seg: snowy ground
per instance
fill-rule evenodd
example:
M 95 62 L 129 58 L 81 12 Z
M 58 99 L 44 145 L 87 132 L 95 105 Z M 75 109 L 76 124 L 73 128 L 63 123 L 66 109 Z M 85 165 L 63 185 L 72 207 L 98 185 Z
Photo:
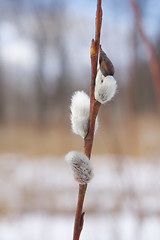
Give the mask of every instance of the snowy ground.
M 141 240 L 160 240 L 160 219 L 153 217 L 147 218 L 142 222 L 137 221 L 136 216 L 126 213 L 121 214 L 113 216 L 97 215 L 86 215 L 84 229 L 82 233 L 81 239 L 96 240 Z M 41 215 L 35 214 L 37 215 L 23 215 L 25 216 L 9 219 L 2 219 L 0 223 L 0 239 L 3 240 L 72 240 L 73 220 L 73 216 L 60 215 L 54 216 Z
M 72 239 L 73 224 L 75 207 L 77 196 L 77 185 L 73 180 L 71 175 L 63 158 L 53 157 L 47 157 L 36 159 L 27 159 L 25 156 L 6 154 L 0 156 L 0 240 L 68 240 Z M 155 156 L 150 159 L 136 159 L 129 157 L 117 157 L 116 156 L 95 156 L 92 160 L 95 176 L 93 180 L 88 187 L 85 203 L 85 208 L 86 212 L 85 219 L 85 223 L 81 239 L 94 240 L 160 240 L 160 234 L 160 161 L 158 156 Z

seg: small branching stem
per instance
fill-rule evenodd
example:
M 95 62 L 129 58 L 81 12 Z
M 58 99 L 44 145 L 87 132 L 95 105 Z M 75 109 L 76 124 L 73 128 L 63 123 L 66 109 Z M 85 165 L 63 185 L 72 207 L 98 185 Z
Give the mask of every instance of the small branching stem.
M 96 23 L 95 21 L 95 41 L 93 38 L 92 40 L 90 52 L 91 58 L 91 73 L 90 94 L 90 112 L 89 129 L 88 133 L 85 139 L 84 140 L 84 150 L 86 155 L 90 160 L 92 148 L 94 136 L 94 133 L 95 121 L 101 104 L 95 100 L 94 95 L 95 82 L 97 71 L 98 58 L 100 43 L 100 36 L 102 20 L 102 15 L 101 0 L 97 0 Z M 83 185 L 79 184 L 79 190 L 77 207 L 75 217 L 74 231 L 73 236 L 73 240 L 79 240 L 81 232 L 83 227 L 84 217 L 83 207 L 84 199 L 87 187 L 87 184 Z

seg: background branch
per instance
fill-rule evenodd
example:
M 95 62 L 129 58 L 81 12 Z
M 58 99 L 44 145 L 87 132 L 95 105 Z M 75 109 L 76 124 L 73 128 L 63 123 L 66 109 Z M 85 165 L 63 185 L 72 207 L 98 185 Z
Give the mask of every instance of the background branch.
M 158 109 L 160 113 L 160 73 L 158 61 L 157 59 L 153 45 L 147 36 L 142 26 L 141 22 L 141 18 L 139 9 L 136 0 L 131 0 L 131 4 L 133 11 L 137 27 L 142 40 L 144 43 L 146 47 L 149 58 L 149 66 L 152 78 L 154 89 L 157 101 Z

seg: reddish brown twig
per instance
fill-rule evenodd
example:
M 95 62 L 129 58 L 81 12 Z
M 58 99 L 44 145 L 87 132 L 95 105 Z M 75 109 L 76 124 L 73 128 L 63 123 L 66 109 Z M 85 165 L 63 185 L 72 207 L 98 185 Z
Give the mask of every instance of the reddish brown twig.
M 96 22 L 95 35 L 95 41 L 93 38 L 92 40 L 90 52 L 91 58 L 91 73 L 90 94 L 90 113 L 89 130 L 88 134 L 84 140 L 84 150 L 86 155 L 90 158 L 91 154 L 93 141 L 94 137 L 94 131 L 96 116 L 97 116 L 100 105 L 101 104 L 94 100 L 94 93 L 95 81 L 97 70 L 98 57 L 99 51 L 100 39 L 100 35 L 102 19 L 102 15 L 101 0 L 97 0 Z M 76 211 L 74 229 L 73 240 L 79 240 L 80 235 L 83 227 L 84 217 L 84 211 L 82 214 L 84 199 L 87 187 L 87 184 L 83 185 L 79 185 L 79 191 L 77 207 Z
M 155 52 L 154 48 L 151 42 L 147 36 L 142 26 L 141 22 L 141 18 L 138 6 L 136 1 L 135 0 L 131 0 L 131 4 L 134 14 L 136 22 L 137 27 L 140 35 L 146 47 L 148 56 L 149 56 L 149 66 L 152 78 L 154 89 L 157 101 L 157 103 L 159 111 L 160 113 L 160 72 L 157 58 Z

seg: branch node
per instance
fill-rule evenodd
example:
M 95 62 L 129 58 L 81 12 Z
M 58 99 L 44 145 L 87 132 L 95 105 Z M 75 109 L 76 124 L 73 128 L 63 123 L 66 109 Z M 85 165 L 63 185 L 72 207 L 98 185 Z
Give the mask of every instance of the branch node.
M 92 40 L 90 50 L 90 56 L 92 57 L 97 55 L 96 51 L 95 42 L 93 38 Z
M 83 227 L 84 221 L 84 217 L 85 213 L 84 211 L 81 215 L 80 224 L 80 229 L 84 228 Z

